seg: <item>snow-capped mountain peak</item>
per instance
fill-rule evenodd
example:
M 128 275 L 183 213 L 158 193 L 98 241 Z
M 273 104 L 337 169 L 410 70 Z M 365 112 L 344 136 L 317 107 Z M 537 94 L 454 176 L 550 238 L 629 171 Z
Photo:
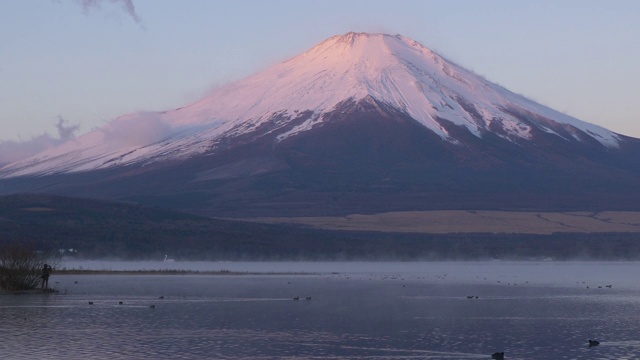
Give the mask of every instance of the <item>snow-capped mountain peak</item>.
M 244 79 L 217 89 L 210 95 L 186 107 L 159 113 L 148 112 L 125 115 L 104 126 L 59 147 L 0 169 L 0 177 L 7 177 L 84 171 L 136 163 L 145 163 L 193 156 L 211 151 L 235 138 L 254 133 L 273 133 L 277 142 L 308 131 L 322 125 L 339 104 L 349 101 L 356 103 L 368 98 L 404 113 L 446 141 L 456 144 L 461 142 L 450 130 L 450 124 L 466 129 L 480 139 L 489 132 L 513 142 L 532 140 L 535 131 L 543 131 L 569 141 L 595 140 L 608 148 L 616 148 L 621 138 L 615 133 L 560 113 L 515 94 L 447 60 L 415 41 L 400 35 L 349 33 L 329 38 L 304 53 Z

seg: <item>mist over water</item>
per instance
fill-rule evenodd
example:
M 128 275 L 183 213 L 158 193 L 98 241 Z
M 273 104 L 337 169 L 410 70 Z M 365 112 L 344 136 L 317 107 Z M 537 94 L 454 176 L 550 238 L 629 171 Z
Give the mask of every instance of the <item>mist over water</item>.
M 60 266 L 101 270 L 152 270 L 171 269 L 276 273 L 314 273 L 306 275 L 52 275 L 51 282 L 61 293 L 50 295 L 0 295 L 0 310 L 4 319 L 0 326 L 0 354 L 9 359 L 370 359 L 490 359 L 493 352 L 504 351 L 507 359 L 635 359 L 640 352 L 640 282 L 634 278 L 640 268 L 640 263 L 475 262 L 411 263 L 324 263 L 290 262 L 283 263 L 205 262 L 85 262 L 65 262 Z M 601 346 L 588 348 L 588 339 L 599 339 Z
M 504 261 L 416 262 L 316 262 L 294 261 L 257 262 L 225 261 L 124 261 L 102 260 L 67 260 L 60 263 L 59 268 L 89 270 L 124 271 L 149 270 L 177 270 L 207 272 L 223 271 L 257 273 L 303 273 L 326 274 L 336 273 L 345 274 L 403 274 L 410 275 L 431 274 L 445 274 L 447 282 L 484 283 L 484 278 L 510 280 L 506 282 L 516 283 L 527 281 L 531 284 L 548 285 L 571 285 L 578 281 L 595 284 L 604 282 L 620 286 L 640 288 L 640 280 L 637 276 L 640 266 L 640 262 L 552 261 Z

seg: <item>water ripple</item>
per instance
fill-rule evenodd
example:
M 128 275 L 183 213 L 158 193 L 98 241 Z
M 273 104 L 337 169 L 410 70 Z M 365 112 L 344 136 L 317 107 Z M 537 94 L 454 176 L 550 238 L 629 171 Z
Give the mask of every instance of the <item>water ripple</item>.
M 640 302 L 634 301 L 640 294 L 630 292 L 591 294 L 579 290 L 556 287 L 518 288 L 415 283 L 403 288 L 386 279 L 284 278 L 276 276 L 259 278 L 225 277 L 133 277 L 104 276 L 82 278 L 88 285 L 75 287 L 66 295 L 0 296 L 0 357 L 10 359 L 276 359 L 488 359 L 494 351 L 505 351 L 509 359 L 637 359 L 640 352 Z M 600 346 L 589 348 L 587 342 L 589 338 L 601 341 Z M 479 299 L 467 299 L 464 294 L 480 294 Z

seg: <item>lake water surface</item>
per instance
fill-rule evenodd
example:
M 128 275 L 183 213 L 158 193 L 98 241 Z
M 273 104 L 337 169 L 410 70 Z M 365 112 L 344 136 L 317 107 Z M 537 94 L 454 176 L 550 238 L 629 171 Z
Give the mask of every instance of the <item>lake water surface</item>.
M 234 263 L 90 262 L 64 262 L 61 267 L 103 270 L 178 269 L 209 271 L 222 270 L 256 272 L 313 273 L 297 275 L 52 275 L 49 283 L 61 291 L 57 294 L 0 295 L 0 359 L 490 359 L 493 352 L 504 351 L 506 359 L 640 359 L 640 263 L 553 262 L 333 263 Z M 599 346 L 588 348 L 588 339 L 600 340 Z

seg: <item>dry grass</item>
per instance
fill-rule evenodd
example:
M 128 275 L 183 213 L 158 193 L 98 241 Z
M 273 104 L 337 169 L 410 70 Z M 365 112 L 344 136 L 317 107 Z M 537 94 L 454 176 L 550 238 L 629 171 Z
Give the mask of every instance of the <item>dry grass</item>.
M 587 233 L 606 233 L 615 232 L 640 233 L 640 212 L 517 212 L 495 211 L 464 211 L 448 210 L 446 211 L 419 211 L 383 213 L 371 215 L 360 215 L 356 214 L 343 217 L 310 217 L 288 218 L 254 218 L 245 220 L 254 222 L 278 224 L 296 224 L 310 226 L 316 228 L 337 230 L 424 233 L 435 233 L 439 234 L 454 233 L 509 233 L 532 234 L 548 234 L 560 232 Z

